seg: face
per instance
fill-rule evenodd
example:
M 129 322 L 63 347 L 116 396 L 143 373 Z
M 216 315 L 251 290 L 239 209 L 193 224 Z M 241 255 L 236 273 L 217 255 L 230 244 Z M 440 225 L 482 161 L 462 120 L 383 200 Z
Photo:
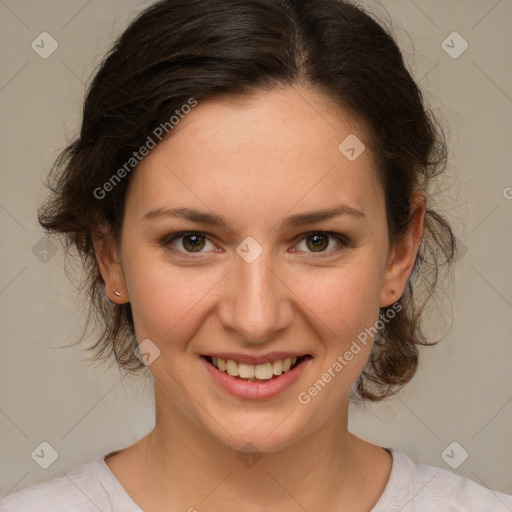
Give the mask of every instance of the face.
M 337 412 L 346 412 L 350 388 L 364 367 L 372 347 L 372 328 L 378 319 L 379 308 L 394 303 L 402 293 L 414 261 L 415 243 L 389 247 L 385 211 L 385 198 L 369 148 L 350 161 L 338 147 L 351 133 L 364 142 L 366 135 L 362 126 L 333 102 L 310 90 L 288 88 L 242 98 L 200 102 L 175 128 L 171 135 L 152 150 L 135 171 L 128 188 L 121 241 L 113 260 L 120 256 L 121 266 L 111 266 L 106 259 L 100 261 L 110 300 L 131 303 L 138 342 L 147 340 L 161 352 L 148 366 L 157 384 L 157 410 L 171 410 L 200 431 L 237 450 L 249 442 L 262 451 L 278 451 L 328 424 Z M 113 295 L 114 288 L 121 290 L 123 301 Z

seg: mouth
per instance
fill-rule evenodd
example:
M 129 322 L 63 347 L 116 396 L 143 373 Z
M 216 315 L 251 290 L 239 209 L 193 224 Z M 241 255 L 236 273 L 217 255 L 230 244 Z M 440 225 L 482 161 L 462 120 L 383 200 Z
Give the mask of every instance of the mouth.
M 311 355 L 307 354 L 306 355 L 289 357 L 272 361 L 263 362 L 259 364 L 252 364 L 224 358 L 205 355 L 202 356 L 209 364 L 219 371 L 237 380 L 252 383 L 263 383 L 273 381 L 290 372 L 309 359 L 313 359 Z

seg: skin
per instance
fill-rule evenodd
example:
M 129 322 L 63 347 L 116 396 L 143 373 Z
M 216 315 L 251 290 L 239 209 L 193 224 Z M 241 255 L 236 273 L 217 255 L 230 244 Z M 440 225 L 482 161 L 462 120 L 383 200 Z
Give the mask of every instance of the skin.
M 392 457 L 381 448 L 358 438 L 348 431 L 349 391 L 368 359 L 373 339 L 306 406 L 298 402 L 298 394 L 308 389 L 347 350 L 357 335 L 377 321 L 380 307 L 392 305 L 401 296 L 411 272 L 422 235 L 424 201 L 420 193 L 414 194 L 415 216 L 409 233 L 399 244 L 389 245 L 383 192 L 369 148 L 351 163 L 337 147 L 350 133 L 366 141 L 365 127 L 331 100 L 309 88 L 287 87 L 246 97 L 217 99 L 201 102 L 140 164 L 129 183 L 120 244 L 95 236 L 95 249 L 110 301 L 120 304 L 130 301 L 138 340 L 150 339 L 161 351 L 149 368 L 154 380 L 156 415 L 155 428 L 140 441 L 108 458 L 106 463 L 137 504 L 146 511 L 192 510 L 205 511 L 324 510 L 369 511 L 383 492 L 391 472 Z M 200 363 L 200 354 L 228 351 L 257 355 L 273 351 L 296 351 L 314 356 L 298 381 L 281 395 L 268 400 L 241 400 L 220 389 Z M 142 220 L 150 209 L 179 207 L 195 208 L 224 217 L 229 227 L 219 227 L 168 216 Z M 305 225 L 285 226 L 288 216 L 345 204 L 362 212 L 365 218 L 347 214 Z M 178 239 L 165 247 L 159 241 L 183 230 L 207 234 L 199 253 L 190 252 L 190 238 Z M 253 263 L 247 263 L 235 250 L 248 235 L 254 238 L 264 251 Z M 334 238 L 321 238 L 323 248 L 317 249 L 306 237 L 319 232 L 337 232 L 352 240 L 346 247 Z M 237 457 L 248 442 L 255 446 L 262 458 L 249 468 Z

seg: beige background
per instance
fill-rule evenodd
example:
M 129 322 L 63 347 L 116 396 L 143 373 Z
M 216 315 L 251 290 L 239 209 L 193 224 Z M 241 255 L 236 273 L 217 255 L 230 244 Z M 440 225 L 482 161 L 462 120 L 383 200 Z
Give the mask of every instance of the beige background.
M 85 84 L 112 41 L 133 15 L 151 2 L 119 0 L 0 0 L 1 73 L 0 77 L 1 149 L 0 225 L 2 247 L 0 265 L 1 354 L 0 395 L 0 497 L 28 485 L 54 477 L 109 450 L 129 445 L 152 428 L 153 419 L 151 388 L 140 379 L 122 380 L 115 367 L 86 365 L 85 355 L 76 348 L 53 349 L 74 339 L 83 324 L 83 312 L 74 306 L 71 286 L 63 270 L 62 250 L 44 257 L 39 240 L 43 237 L 36 220 L 36 209 L 44 195 L 42 179 L 59 150 L 75 135 L 79 125 Z M 455 471 L 487 486 L 512 494 L 512 343 L 510 334 L 512 313 L 512 220 L 511 125 L 512 107 L 511 36 L 512 2 L 505 0 L 390 0 L 367 3 L 381 13 L 384 5 L 393 21 L 395 33 L 415 77 L 420 81 L 430 106 L 439 114 L 449 134 L 451 153 L 446 179 L 440 184 L 446 209 L 464 249 L 455 273 L 456 285 L 450 293 L 454 325 L 445 337 L 451 306 L 445 306 L 446 320 L 433 313 L 431 331 L 444 339 L 438 346 L 425 350 L 421 369 L 411 384 L 394 400 L 352 413 L 351 430 L 375 443 L 404 450 L 416 461 L 450 469 L 441 454 L 450 443 L 457 442 L 451 461 L 460 459 L 463 448 L 470 455 Z M 48 59 L 42 59 L 30 46 L 42 31 L 48 31 L 60 46 Z M 60 454 L 47 470 L 40 468 L 30 454 L 45 440 Z M 440 45 L 455 30 L 470 44 L 467 50 L 455 60 Z

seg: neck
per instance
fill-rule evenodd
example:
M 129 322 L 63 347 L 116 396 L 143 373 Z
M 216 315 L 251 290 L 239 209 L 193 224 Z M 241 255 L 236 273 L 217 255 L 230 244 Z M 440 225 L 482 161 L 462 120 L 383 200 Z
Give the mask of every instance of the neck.
M 370 479 L 369 475 L 377 466 L 382 467 L 382 456 L 386 453 L 368 444 L 349 433 L 347 428 L 348 402 L 334 412 L 320 430 L 313 430 L 299 440 L 277 451 L 261 453 L 248 446 L 249 451 L 241 451 L 220 442 L 205 429 L 200 428 L 187 418 L 163 396 L 156 386 L 156 420 L 154 430 L 135 445 L 125 450 L 125 460 L 122 465 L 108 464 L 138 505 L 146 511 L 160 510 L 163 503 L 172 503 L 176 510 L 204 511 L 209 510 L 237 511 L 242 509 L 257 512 L 265 510 L 337 510 L 341 504 L 350 505 L 349 510 L 369 510 L 383 491 L 389 472 L 382 478 Z M 122 467 L 131 467 L 130 476 L 125 475 L 124 480 Z M 369 497 L 366 505 L 361 502 L 361 494 Z M 355 508 L 354 503 L 360 503 L 362 508 Z

